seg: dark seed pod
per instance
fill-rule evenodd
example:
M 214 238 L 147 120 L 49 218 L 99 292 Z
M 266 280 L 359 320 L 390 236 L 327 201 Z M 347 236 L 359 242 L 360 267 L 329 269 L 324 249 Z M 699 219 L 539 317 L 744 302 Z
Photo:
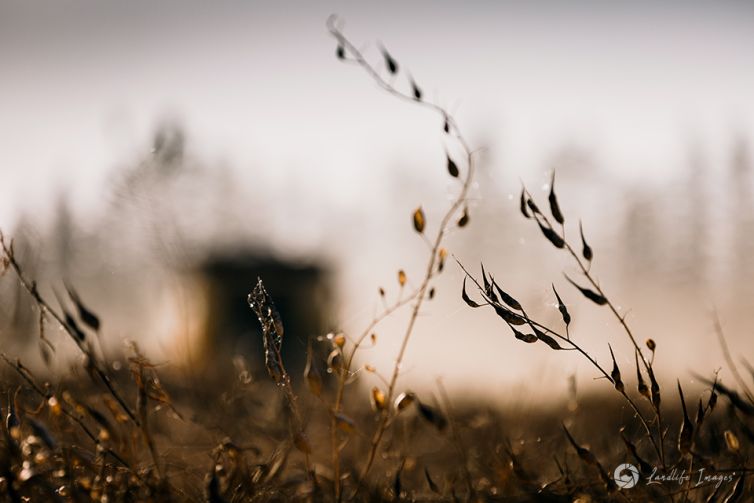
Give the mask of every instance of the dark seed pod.
M 443 130 L 445 134 L 449 133 L 450 128 L 449 124 L 449 120 L 447 116 L 448 115 L 444 115 L 444 119 Z
M 427 468 L 425 466 L 424 470 L 425 478 L 430 489 L 430 490 L 436 494 L 440 494 L 440 490 L 436 483 L 433 480 Z
M 616 361 L 614 355 L 613 351 L 610 345 L 608 344 L 611 355 L 613 366 L 611 373 L 611 378 L 613 382 L 615 389 L 624 394 L 625 389 L 625 385 L 622 381 L 620 371 Z
M 643 475 L 647 476 L 653 472 L 654 468 L 640 456 L 636 447 L 625 435 L 624 431 L 621 429 L 621 436 L 627 449 L 630 453 L 639 466 L 640 471 Z
M 344 60 L 345 58 L 345 47 L 341 44 L 340 43 L 337 47 L 336 52 L 336 57 L 340 60 Z
M 527 200 L 525 192 L 525 189 L 522 189 L 520 197 L 520 210 L 524 217 L 528 219 L 532 218 L 531 217 L 527 208 Z
M 515 338 L 522 341 L 526 343 L 535 343 L 538 339 L 536 335 L 523 333 L 514 328 L 512 325 L 509 325 L 514 334 Z
M 550 192 L 548 196 L 548 199 L 552 216 L 559 224 L 564 225 L 564 218 L 558 204 L 556 195 L 554 191 L 554 185 L 555 173 L 553 170 L 550 187 Z
M 498 303 L 499 301 L 493 289 L 492 283 L 488 279 L 483 264 L 481 264 L 481 268 L 484 287 L 484 292 L 487 297 L 494 303 Z
M 458 227 L 464 227 L 468 224 L 469 220 L 468 208 L 466 206 L 462 215 L 459 219 L 457 223 Z
M 580 234 L 582 242 L 582 255 L 587 261 L 591 261 L 593 258 L 593 252 L 591 248 L 587 243 L 584 236 L 583 229 L 581 221 L 580 220 L 579 225 Z
M 638 356 L 638 352 L 635 350 L 635 357 L 637 376 L 637 383 L 638 381 L 637 387 L 638 391 L 641 395 L 646 397 L 647 399 L 651 401 L 651 397 L 649 389 L 642 376 L 639 364 Z
M 540 212 L 538 207 L 535 202 L 531 199 L 529 199 L 531 198 L 527 199 L 526 203 L 530 210 L 535 214 L 541 215 L 541 212 Z
M 587 449 L 577 444 L 564 424 L 563 428 L 570 443 L 576 451 L 579 458 L 584 462 L 588 464 L 596 466 L 599 463 L 593 453 Z
M 518 326 L 526 324 L 526 320 L 519 315 L 497 304 L 493 304 L 496 314 L 509 324 Z
M 558 308 L 561 314 L 563 321 L 567 327 L 571 321 L 571 317 L 566 307 L 555 288 L 553 283 L 552 288 L 555 294 L 558 304 Z
M 412 90 L 413 96 L 416 101 L 421 101 L 422 99 L 422 92 L 421 90 L 413 79 L 411 80 Z
M 413 222 L 414 228 L 417 233 L 423 233 L 425 226 L 426 222 L 426 218 L 422 208 L 418 207 L 413 214 Z
M 466 282 L 466 278 L 464 277 L 462 289 L 462 300 L 469 306 L 473 308 L 477 308 L 482 306 L 482 304 L 479 304 L 472 300 L 470 298 L 467 293 L 465 288 Z
M 459 175 L 459 170 L 455 162 L 451 159 L 449 155 L 447 155 L 447 169 L 449 173 L 452 177 L 457 178 Z
M 660 388 L 653 371 L 650 365 L 648 372 L 650 380 L 650 384 L 651 400 L 653 405 L 658 412 L 660 407 L 661 401 Z
M 420 415 L 428 422 L 434 426 L 440 431 L 444 431 L 447 426 L 448 422 L 444 415 L 435 409 L 417 400 L 416 402 Z
M 398 73 L 399 67 L 398 63 L 396 62 L 384 47 L 382 49 L 382 54 L 385 61 L 386 66 L 389 72 L 394 75 Z
M 507 305 L 513 309 L 520 311 L 522 310 L 521 304 L 515 299 L 507 293 L 501 289 L 499 285 L 498 285 L 493 278 L 492 283 L 497 291 L 498 295 L 503 302 Z
M 544 226 L 541 222 L 537 221 L 538 224 L 543 234 L 555 247 L 560 249 L 564 247 L 565 243 L 564 239 L 555 232 L 552 228 Z
M 683 420 L 679 434 L 678 445 L 679 451 L 682 453 L 686 453 L 690 452 L 692 443 L 693 433 L 693 426 L 688 414 L 682 389 L 679 380 L 677 380 L 677 384 L 681 403 L 683 411 Z
M 555 339 L 541 331 L 532 326 L 532 327 L 537 338 L 554 350 L 559 350 L 563 349 L 558 343 Z
M 566 275 L 564 275 L 569 282 L 575 287 L 587 298 L 595 303 L 599 305 L 604 305 L 607 303 L 607 299 L 603 296 L 589 289 L 580 286 L 572 280 Z

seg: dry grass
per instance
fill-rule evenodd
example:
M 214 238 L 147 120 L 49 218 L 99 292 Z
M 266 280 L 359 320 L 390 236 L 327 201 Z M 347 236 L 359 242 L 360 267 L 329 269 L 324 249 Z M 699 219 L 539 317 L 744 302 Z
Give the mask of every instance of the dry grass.
M 382 288 L 384 310 L 358 334 L 332 334 L 310 341 L 307 367 L 297 387 L 279 351 L 285 328 L 261 279 L 251 292 L 248 304 L 263 328 L 267 376 L 252 376 L 244 366 L 205 377 L 201 386 L 188 385 L 168 368 L 159 370 L 132 345 L 130 354 L 116 361 L 105 357 L 97 345 L 100 321 L 70 286 L 56 310 L 26 274 L 10 243 L 0 234 L 3 272 L 10 272 L 32 298 L 38 311 L 42 348 L 46 348 L 45 324 L 62 327 L 81 354 L 82 364 L 69 376 L 35 375 L 20 362 L 4 354 L 2 414 L 5 419 L 0 440 L 0 498 L 13 502 L 36 500 L 71 501 L 378 501 L 745 501 L 749 487 L 754 396 L 728 351 L 720 323 L 716 322 L 719 339 L 736 378 L 737 389 L 719 383 L 715 375 L 705 381 L 709 387 L 697 400 L 685 395 L 680 383 L 660 384 L 653 366 L 657 343 L 650 339 L 642 344 L 590 268 L 594 253 L 580 224 L 576 243 L 568 238 L 565 215 L 556 196 L 554 173 L 545 212 L 524 187 L 520 199 L 521 214 L 540 228 L 548 243 L 570 256 L 581 275 L 551 289 L 563 322 L 560 327 L 547 326 L 535 317 L 483 267 L 478 279 L 458 263 L 466 274 L 459 296 L 471 309 L 492 308 L 521 343 L 541 343 L 564 356 L 585 358 L 605 384 L 605 395 L 547 403 L 537 411 L 503 411 L 477 403 L 453 403 L 438 382 L 438 399 L 420 396 L 400 387 L 401 365 L 424 302 L 434 295 L 433 282 L 450 263 L 444 240 L 451 228 L 465 227 L 471 218 L 466 203 L 480 151 L 469 146 L 449 111 L 425 100 L 417 83 L 410 77 L 404 92 L 399 85 L 403 67 L 383 47 L 381 65 L 372 65 L 343 33 L 336 17 L 327 26 L 337 42 L 337 58 L 361 68 L 387 93 L 435 113 L 446 142 L 464 153 L 463 161 L 447 156 L 447 175 L 457 182 L 456 192 L 438 222 L 429 221 L 421 205 L 410 215 L 414 231 L 427 245 L 426 267 L 414 276 L 418 286 L 406 292 L 407 272 L 396 272 L 400 295 L 391 302 Z M 633 348 L 635 368 L 620 369 L 611 346 L 611 362 L 599 362 L 570 329 L 571 319 L 564 286 L 613 315 Z M 409 312 L 394 366 L 386 373 L 374 368 L 354 369 L 359 350 L 375 344 L 374 328 L 402 308 Z M 615 467 L 628 461 L 642 473 L 637 487 L 621 489 L 618 484 L 631 474 L 614 474 Z M 375 374 L 382 382 L 367 393 L 349 386 L 360 369 Z M 321 367 L 316 356 L 323 347 L 328 358 Z

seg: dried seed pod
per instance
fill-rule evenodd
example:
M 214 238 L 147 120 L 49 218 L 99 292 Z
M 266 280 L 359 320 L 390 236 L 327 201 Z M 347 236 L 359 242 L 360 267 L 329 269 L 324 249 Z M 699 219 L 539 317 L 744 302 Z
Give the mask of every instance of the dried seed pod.
M 556 248 L 561 249 L 564 247 L 565 243 L 564 239 L 560 236 L 550 227 L 544 226 L 538 219 L 537 221 L 538 225 L 541 230 L 543 234 Z
M 444 268 L 446 258 L 447 258 L 448 253 L 446 249 L 444 248 L 440 248 L 438 252 L 438 272 L 442 272 Z
M 705 415 L 705 411 L 702 402 L 701 398 L 699 398 L 697 412 L 695 420 L 695 427 L 698 432 L 699 429 L 704 419 Z
M 467 293 L 465 288 L 466 282 L 466 277 L 464 277 L 462 288 L 462 300 L 469 306 L 473 308 L 477 308 L 482 306 L 482 304 L 479 304 L 472 300 L 470 298 Z
M 611 378 L 613 382 L 615 389 L 621 393 L 625 393 L 625 387 L 621 377 L 620 371 L 614 356 L 614 354 L 610 344 L 608 344 L 612 360 L 613 366 L 611 373 Z
M 449 133 L 450 128 L 449 124 L 449 120 L 448 116 L 444 114 L 444 118 L 443 129 L 444 133 Z
M 267 292 L 261 279 L 259 277 L 256 285 L 248 297 L 248 303 L 257 316 L 262 328 L 265 359 L 265 365 L 269 375 L 279 385 L 285 381 L 286 375 L 280 354 L 284 334 L 284 330 L 281 318 L 270 296 Z
M 520 196 L 520 211 L 524 217 L 528 219 L 532 218 L 527 208 L 527 199 L 525 191 L 525 189 L 522 189 Z
M 441 433 L 447 426 L 448 422 L 444 415 L 432 407 L 425 404 L 418 400 L 416 402 L 420 415 L 428 422 L 437 428 Z
M 408 391 L 410 392 L 403 392 L 395 399 L 394 406 L 397 411 L 400 412 L 404 410 L 413 403 L 416 399 L 415 393 Z
M 413 216 L 413 222 L 414 228 L 419 234 L 423 233 L 425 226 L 426 220 L 425 215 L 421 206 L 414 211 Z
M 469 215 L 468 211 L 468 207 L 464 207 L 464 210 L 462 215 L 459 219 L 457 223 L 458 227 L 465 227 L 468 223 L 470 218 Z
M 426 466 L 424 469 L 425 478 L 430 489 L 430 490 L 436 494 L 440 494 L 440 490 L 436 483 L 433 480 Z
M 679 380 L 676 380 L 683 412 L 683 421 L 680 429 L 678 443 L 678 448 L 681 453 L 688 453 L 691 449 L 693 437 L 693 425 L 689 417 L 681 385 Z
M 582 223 L 580 220 L 579 225 L 580 235 L 582 242 L 582 255 L 587 261 L 591 261 L 593 258 L 593 252 L 591 248 L 587 243 L 585 239 L 583 231 Z
M 594 465 L 598 465 L 598 461 L 592 452 L 587 449 L 577 444 L 564 424 L 563 428 L 570 443 L 574 448 L 579 458 L 584 462 L 588 464 Z
M 737 436 L 730 430 L 726 430 L 724 433 L 724 437 L 727 447 L 731 452 L 736 453 L 740 450 L 740 442 Z
M 421 101 L 422 99 L 422 92 L 418 85 L 416 83 L 412 77 L 411 81 L 412 91 L 413 96 L 416 101 Z
M 587 288 L 582 287 L 569 278 L 567 275 L 564 275 L 569 282 L 575 287 L 587 298 L 595 303 L 599 305 L 603 305 L 607 304 L 607 299 L 603 296 Z
M 519 326 L 527 323 L 526 319 L 519 315 L 497 304 L 493 304 L 493 307 L 497 315 L 505 321 L 510 324 Z
M 649 350 L 653 352 L 656 350 L 656 344 L 654 340 L 650 338 L 646 340 L 646 345 Z
M 71 286 L 66 284 L 66 289 L 70 297 L 77 309 L 79 317 L 84 324 L 95 331 L 99 331 L 101 324 L 99 317 L 84 305 L 80 297 L 77 293 Z
M 648 372 L 650 380 L 650 384 L 651 400 L 653 405 L 658 412 L 660 407 L 661 402 L 660 389 L 659 385 L 655 377 L 653 370 L 650 365 Z
M 345 345 L 346 340 L 345 336 L 341 333 L 338 334 L 333 336 L 332 341 L 335 346 L 342 349 Z
M 378 291 L 380 296 L 380 297 L 384 298 L 386 294 L 384 288 L 380 287 Z
M 651 401 L 651 397 L 649 388 L 645 382 L 643 378 L 639 364 L 638 355 L 638 351 L 635 351 L 635 358 L 637 378 L 637 389 L 639 393 L 647 398 L 647 400 Z
M 428 297 L 430 301 L 431 300 L 434 298 L 435 294 L 435 288 L 433 287 L 431 287 L 428 293 Z
M 558 204 L 556 195 L 554 191 L 555 172 L 553 171 L 551 179 L 550 190 L 548 197 L 549 204 L 552 216 L 559 224 L 564 225 L 564 218 Z
M 654 468 L 640 456 L 636 447 L 630 440 L 626 437 L 623 429 L 621 429 L 621 436 L 627 449 L 630 453 L 639 466 L 640 471 L 643 475 L 647 476 L 653 472 Z
M 336 55 L 337 59 L 342 60 L 346 59 L 345 58 L 345 48 L 343 44 L 338 44 L 337 48 L 336 49 Z
M 546 334 L 537 328 L 533 325 L 531 325 L 531 329 L 532 328 L 537 338 L 554 350 L 559 350 L 563 349 L 554 338 Z
M 447 160 L 447 168 L 448 172 L 452 177 L 457 178 L 459 175 L 459 170 L 455 162 L 451 159 L 449 155 L 446 154 Z
M 401 270 L 398 271 L 398 281 L 400 286 L 402 287 L 406 284 L 407 278 L 405 271 L 401 269 Z
M 538 339 L 536 335 L 532 334 L 523 333 L 514 328 L 512 325 L 509 325 L 514 334 L 515 338 L 522 341 L 526 343 L 535 343 Z
M 567 328 L 571 321 L 571 317 L 566 307 L 555 288 L 553 283 L 552 288 L 557 300 L 558 304 L 558 308 L 561 314 L 563 320 Z
M 493 289 L 492 284 L 488 279 L 482 262 L 481 269 L 485 294 L 492 302 L 497 303 L 498 299 Z
M 498 285 L 493 278 L 492 283 L 497 291 L 498 295 L 503 302 L 507 305 L 513 309 L 520 311 L 522 310 L 522 306 L 517 300 L 501 289 L 499 285 Z
M 381 50 L 386 66 L 389 72 L 394 75 L 398 73 L 399 67 L 398 63 L 397 63 L 384 47 L 382 47 Z
M 538 207 L 532 198 L 528 198 L 526 202 L 529 209 L 536 215 L 541 215 L 541 213 Z
M 370 400 L 373 410 L 378 411 L 383 411 L 386 407 L 386 397 L 384 393 L 376 386 L 372 388 L 370 395 Z

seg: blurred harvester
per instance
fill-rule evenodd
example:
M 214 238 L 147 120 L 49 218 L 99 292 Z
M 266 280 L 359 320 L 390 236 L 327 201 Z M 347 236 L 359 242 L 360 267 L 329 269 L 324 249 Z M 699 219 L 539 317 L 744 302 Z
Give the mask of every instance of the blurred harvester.
M 305 364 L 308 338 L 324 334 L 332 318 L 330 275 L 324 267 L 316 264 L 303 264 L 281 260 L 268 255 L 245 251 L 212 255 L 198 265 L 194 272 L 199 296 L 204 306 L 202 318 L 199 322 L 199 334 L 196 355 L 201 363 L 228 365 L 234 355 L 244 356 L 253 371 L 258 372 L 264 368 L 264 358 L 262 334 L 259 322 L 247 303 L 247 297 L 256 283 L 258 276 L 262 278 L 281 316 L 285 330 L 282 348 L 282 354 L 287 370 L 293 374 L 301 374 Z

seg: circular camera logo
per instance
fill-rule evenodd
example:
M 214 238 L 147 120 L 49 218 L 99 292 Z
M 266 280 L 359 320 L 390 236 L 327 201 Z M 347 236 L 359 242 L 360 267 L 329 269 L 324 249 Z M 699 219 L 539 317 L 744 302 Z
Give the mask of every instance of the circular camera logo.
M 621 489 L 629 489 L 634 487 L 638 482 L 640 476 L 637 468 L 633 464 L 625 463 L 618 466 L 614 471 L 613 478 L 617 486 Z

